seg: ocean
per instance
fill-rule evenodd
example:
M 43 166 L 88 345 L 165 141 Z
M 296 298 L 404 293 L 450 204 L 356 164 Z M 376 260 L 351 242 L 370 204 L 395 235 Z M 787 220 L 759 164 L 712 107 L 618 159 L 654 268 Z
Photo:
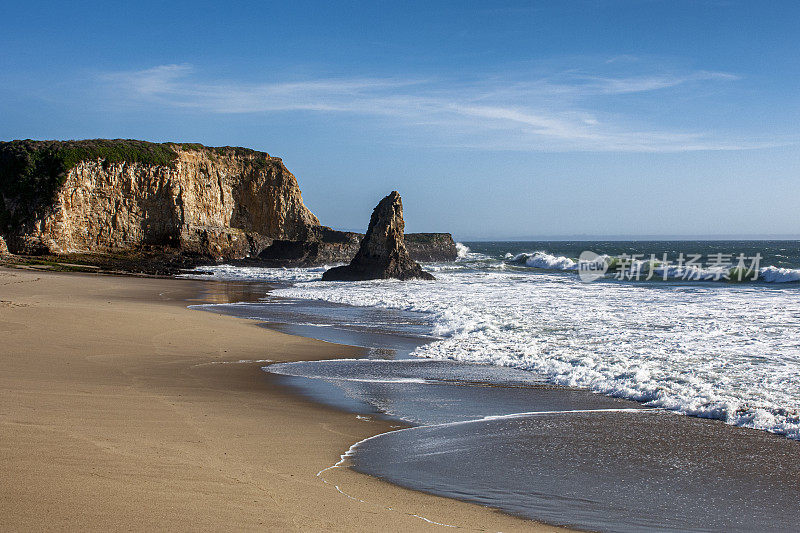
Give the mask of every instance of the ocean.
M 360 443 L 345 454 L 348 466 L 408 487 L 477 502 L 531 518 L 609 531 L 695 529 L 701 518 L 706 530 L 779 530 L 798 524 L 800 493 L 796 480 L 800 434 L 800 241 L 546 241 L 542 242 L 460 242 L 457 262 L 423 264 L 438 280 L 405 282 L 386 280 L 350 283 L 319 281 L 325 268 L 277 269 L 206 267 L 216 279 L 266 281 L 275 286 L 266 299 L 214 309 L 269 322 L 295 333 L 372 348 L 368 360 L 274 365 L 265 369 L 314 397 L 360 413 L 395 418 L 412 427 Z M 605 275 L 585 277 L 586 258 L 600 258 Z M 592 499 L 574 491 L 575 486 L 592 488 Z M 453 466 L 470 464 L 468 473 Z

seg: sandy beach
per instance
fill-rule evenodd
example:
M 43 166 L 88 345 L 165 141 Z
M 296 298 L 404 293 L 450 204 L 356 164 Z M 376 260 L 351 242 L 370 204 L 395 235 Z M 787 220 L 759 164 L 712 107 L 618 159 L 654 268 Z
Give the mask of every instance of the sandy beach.
M 203 283 L 187 280 L 122 277 L 0 269 L 0 474 L 0 522 L 5 530 L 315 530 L 358 531 L 443 529 L 443 524 L 479 531 L 554 531 L 558 529 L 509 516 L 481 506 L 406 490 L 349 470 L 327 471 L 327 484 L 316 473 L 336 463 L 352 443 L 391 428 L 387 421 L 367 420 L 313 403 L 282 388 L 260 370 L 260 360 L 287 361 L 359 356 L 360 349 L 273 332 L 247 320 L 186 309 L 187 300 L 197 295 Z

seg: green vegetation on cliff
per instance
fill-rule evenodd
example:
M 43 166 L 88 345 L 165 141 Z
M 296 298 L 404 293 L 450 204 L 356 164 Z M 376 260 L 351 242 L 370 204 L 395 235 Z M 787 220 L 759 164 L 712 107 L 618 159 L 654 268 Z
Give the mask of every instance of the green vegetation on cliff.
M 101 160 L 104 166 L 121 163 L 135 163 L 158 166 L 173 166 L 178 157 L 176 148 L 181 150 L 210 151 L 216 155 L 226 155 L 252 157 L 254 167 L 262 169 L 266 166 L 269 154 L 245 148 L 233 147 L 210 148 L 197 143 L 154 143 L 136 140 L 118 139 L 94 139 L 74 141 L 50 141 L 16 140 L 8 142 L 0 142 L 0 232 L 26 222 L 37 210 L 50 203 L 60 186 L 64 184 L 68 171 L 81 162 Z

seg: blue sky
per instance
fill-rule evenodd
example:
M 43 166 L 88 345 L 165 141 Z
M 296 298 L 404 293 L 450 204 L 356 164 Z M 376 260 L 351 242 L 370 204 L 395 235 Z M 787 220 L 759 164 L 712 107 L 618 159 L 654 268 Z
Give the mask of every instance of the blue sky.
M 796 2 L 609 0 L 549 2 L 73 2 L 6 3 L 0 25 L 0 139 L 131 138 L 253 147 L 281 157 L 298 178 L 307 204 L 327 226 L 363 231 L 373 206 L 393 188 L 403 195 L 408 231 L 452 231 L 459 239 L 582 236 L 800 235 L 800 5 Z

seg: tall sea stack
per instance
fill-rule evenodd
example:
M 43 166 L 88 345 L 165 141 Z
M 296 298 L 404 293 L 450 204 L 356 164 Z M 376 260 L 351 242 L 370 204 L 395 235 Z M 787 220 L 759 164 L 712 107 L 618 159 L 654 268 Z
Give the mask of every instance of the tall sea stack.
M 423 270 L 409 255 L 404 242 L 404 225 L 402 201 L 398 192 L 394 191 L 380 201 L 373 211 L 367 232 L 361 243 L 358 251 L 349 265 L 333 268 L 323 273 L 323 280 L 335 280 L 348 281 L 397 278 L 402 280 L 415 279 L 434 280 L 433 276 Z

